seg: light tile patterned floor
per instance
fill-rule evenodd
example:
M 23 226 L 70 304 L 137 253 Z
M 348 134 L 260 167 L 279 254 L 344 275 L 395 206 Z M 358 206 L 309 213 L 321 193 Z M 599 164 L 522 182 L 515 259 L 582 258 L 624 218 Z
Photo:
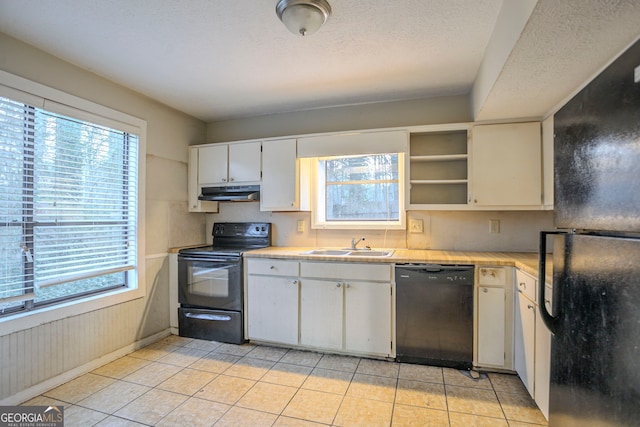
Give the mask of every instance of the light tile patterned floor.
M 188 427 L 197 426 L 364 426 L 531 427 L 548 424 L 516 376 L 503 374 L 487 374 L 477 381 L 457 370 L 324 354 L 249 344 L 240 346 L 171 336 L 46 392 L 24 405 L 65 405 L 65 426 L 136 426 L 147 425 Z

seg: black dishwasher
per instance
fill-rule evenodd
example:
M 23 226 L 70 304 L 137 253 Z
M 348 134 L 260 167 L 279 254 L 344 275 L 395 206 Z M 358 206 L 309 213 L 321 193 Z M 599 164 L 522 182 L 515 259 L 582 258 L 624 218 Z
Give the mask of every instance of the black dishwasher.
M 397 338 L 396 353 L 398 362 L 423 364 L 461 369 L 471 369 L 473 358 L 473 298 L 474 266 L 470 265 L 404 264 L 397 264 L 395 269 L 396 289 L 396 332 Z

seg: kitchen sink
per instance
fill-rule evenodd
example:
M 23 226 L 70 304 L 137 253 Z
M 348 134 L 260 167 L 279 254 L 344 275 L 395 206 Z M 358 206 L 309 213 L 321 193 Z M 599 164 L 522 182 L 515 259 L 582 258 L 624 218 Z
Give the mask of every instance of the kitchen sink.
M 391 256 L 393 253 L 393 251 L 387 251 L 367 250 L 362 250 L 358 251 L 354 251 L 349 253 L 348 256 L 355 256 L 376 257 L 382 257 Z
M 393 255 L 393 250 L 388 251 L 368 250 L 356 250 L 324 249 L 315 249 L 310 251 L 301 252 L 301 254 L 306 255 L 340 256 L 351 257 L 351 256 L 362 257 L 385 257 Z
M 314 250 L 311 250 L 303 252 L 302 253 L 302 254 L 309 255 L 315 255 L 336 256 L 345 256 L 349 254 L 351 252 L 348 250 L 342 250 L 322 249 L 318 249 Z

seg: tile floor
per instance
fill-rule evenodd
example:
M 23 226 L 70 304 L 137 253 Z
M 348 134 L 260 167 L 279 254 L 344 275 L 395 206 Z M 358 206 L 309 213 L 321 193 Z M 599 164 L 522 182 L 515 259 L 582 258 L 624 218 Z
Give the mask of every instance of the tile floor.
M 65 427 L 78 426 L 224 426 L 445 426 L 530 427 L 548 424 L 516 376 L 491 373 L 476 381 L 457 370 L 324 354 L 248 344 L 242 346 L 170 336 L 51 390 L 29 401 L 25 405 L 65 405 Z

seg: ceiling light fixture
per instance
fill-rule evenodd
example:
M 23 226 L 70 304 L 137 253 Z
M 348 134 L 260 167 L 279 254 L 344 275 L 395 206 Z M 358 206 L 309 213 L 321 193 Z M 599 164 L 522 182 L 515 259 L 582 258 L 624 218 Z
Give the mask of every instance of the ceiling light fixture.
M 279 18 L 292 33 L 303 36 L 309 35 L 315 32 L 324 24 L 331 14 L 331 8 L 329 4 L 326 0 L 279 0 L 276 6 L 276 12 Z

